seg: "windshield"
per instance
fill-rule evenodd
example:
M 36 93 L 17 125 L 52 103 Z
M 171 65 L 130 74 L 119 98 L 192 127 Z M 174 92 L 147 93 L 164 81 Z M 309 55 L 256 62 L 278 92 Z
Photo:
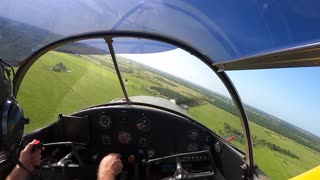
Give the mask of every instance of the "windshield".
M 244 151 L 244 139 L 238 113 L 234 106 L 233 102 L 229 93 L 221 81 L 214 72 L 210 68 L 197 58 L 189 53 L 179 48 L 172 48 L 172 50 L 159 53 L 141 54 L 137 53 L 133 54 L 120 54 L 116 57 L 119 63 L 119 68 L 129 96 L 150 96 L 162 98 L 171 101 L 173 106 L 179 106 L 181 111 L 209 128 L 227 140 L 235 136 L 235 138 L 231 143 Z M 124 41 L 132 41 L 132 38 L 114 38 L 115 44 Z M 132 100 L 148 102 L 149 99 L 137 98 Z M 148 41 L 143 48 L 149 48 L 148 45 L 155 41 Z M 115 51 L 117 54 L 117 45 L 115 45 Z M 166 107 L 167 103 L 162 106 Z
M 109 48 L 104 39 L 86 40 L 67 44 L 52 50 L 46 53 L 31 66 L 23 80 L 18 93 L 18 100 L 24 108 L 26 116 L 31 119 L 31 123 L 26 126 L 26 133 L 43 127 L 57 120 L 59 113 L 68 114 L 91 106 L 113 102 L 125 102 L 119 79 L 121 80 L 129 97 L 130 101 L 150 104 L 170 109 L 189 116 L 210 129 L 215 133 L 241 150 L 245 149 L 244 137 L 237 111 L 226 88 L 217 76 L 204 62 L 180 48 L 160 42 L 137 38 L 113 38 L 113 47 L 116 55 L 114 62 L 109 53 Z M 269 176 L 273 178 L 287 179 L 319 165 L 320 150 L 319 125 L 313 120 L 320 117 L 317 110 L 320 106 L 318 93 L 320 89 L 315 83 L 320 74 L 319 68 L 291 68 L 289 69 L 238 71 L 227 72 L 236 86 L 244 102 L 245 110 L 250 121 L 256 163 Z M 123 53 L 122 49 L 127 44 L 131 44 L 130 54 Z M 117 76 L 115 69 L 115 62 L 119 68 L 121 76 Z M 144 53 L 146 49 L 159 49 L 152 53 Z M 286 167 L 291 167 L 289 171 Z
M 176 47 L 155 41 L 132 38 L 114 38 L 113 42 L 116 55 L 116 63 L 119 68 L 122 81 L 129 97 L 130 101 L 150 104 L 170 109 L 191 117 L 234 145 L 244 151 L 245 142 L 238 114 L 228 92 L 216 75 L 206 64 L 186 51 Z M 31 123 L 26 126 L 26 133 L 43 127 L 57 120 L 59 113 L 68 114 L 95 105 L 106 104 L 110 102 L 124 102 L 124 95 L 115 69 L 115 65 L 110 55 L 105 53 L 109 51 L 104 39 L 95 39 L 70 43 L 49 51 L 34 63 L 25 76 L 20 86 L 17 98 L 24 109 L 26 116 L 31 119 Z M 135 54 L 118 54 L 124 42 L 134 42 L 145 49 L 151 49 L 155 47 L 161 47 L 163 52 L 143 54 L 140 48 L 134 48 Z
M 21 84 L 17 98 L 24 109 L 25 115 L 31 119 L 31 124 L 26 126 L 26 132 L 28 132 L 43 127 L 56 120 L 60 113 L 71 113 L 95 105 L 108 103 L 115 98 L 124 97 L 112 63 L 112 59 L 109 54 L 105 54 L 106 50 L 102 50 L 95 47 L 107 47 L 103 39 L 98 40 L 88 40 L 62 46 L 48 52 L 36 61 L 25 76 Z M 100 54 L 87 56 L 88 52 L 99 52 Z
M 188 0 L 184 1 L 176 0 L 165 1 L 161 0 L 146 0 L 142 1 L 120 0 L 99 0 L 89 1 L 85 0 L 71 1 L 67 0 L 45 1 L 41 0 L 25 1 L 3 0 L 0 7 L 0 54 L 2 58 L 16 65 L 37 50 L 47 44 L 64 37 L 81 33 L 114 30 L 112 31 L 123 30 L 139 32 L 146 32 L 158 34 L 185 42 L 201 52 L 216 62 L 221 62 L 294 46 L 319 41 L 320 21 L 320 14 L 318 13 L 319 1 L 223 1 Z

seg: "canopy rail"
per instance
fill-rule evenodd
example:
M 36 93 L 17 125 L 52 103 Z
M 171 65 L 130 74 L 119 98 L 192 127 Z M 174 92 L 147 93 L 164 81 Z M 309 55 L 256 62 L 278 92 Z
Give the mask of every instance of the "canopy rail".
M 301 67 L 309 67 L 320 66 L 320 42 L 315 43 L 296 47 L 292 48 L 289 48 L 278 51 L 274 51 L 269 53 L 262 54 L 258 54 L 250 57 L 243 58 L 221 63 L 213 63 L 212 65 L 219 69 L 217 71 L 234 70 L 239 70 L 262 69 L 278 68 Z

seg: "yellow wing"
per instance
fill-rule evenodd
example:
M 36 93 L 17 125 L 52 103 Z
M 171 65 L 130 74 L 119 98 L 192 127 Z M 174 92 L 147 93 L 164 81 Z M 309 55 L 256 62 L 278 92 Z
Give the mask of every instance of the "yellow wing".
M 320 180 L 320 165 L 304 173 L 290 179 L 291 180 Z

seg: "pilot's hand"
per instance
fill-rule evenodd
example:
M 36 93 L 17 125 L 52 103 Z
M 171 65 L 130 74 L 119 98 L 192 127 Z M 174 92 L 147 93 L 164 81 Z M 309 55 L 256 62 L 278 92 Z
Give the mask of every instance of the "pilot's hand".
M 33 143 L 37 141 L 38 140 L 34 140 L 30 143 L 21 151 L 19 160 L 30 172 L 34 171 L 36 166 L 39 166 L 41 161 L 41 151 L 45 149 L 43 148 L 36 148 L 36 145 Z
M 122 171 L 123 165 L 120 159 L 120 155 L 119 154 L 111 153 L 104 157 L 100 163 L 98 173 L 98 180 L 110 180 L 115 179 L 116 175 L 117 175 Z
M 34 148 L 37 146 L 33 143 L 37 140 L 34 140 L 26 146 L 21 152 L 20 155 L 19 160 L 24 166 L 27 169 L 31 172 L 35 170 L 35 167 L 40 165 L 41 159 L 41 151 L 45 149 L 43 147 L 39 149 L 40 148 Z M 16 165 L 16 166 L 11 172 L 7 178 L 7 180 L 23 180 L 27 178 L 29 174 L 28 173 L 27 171 L 18 165 Z

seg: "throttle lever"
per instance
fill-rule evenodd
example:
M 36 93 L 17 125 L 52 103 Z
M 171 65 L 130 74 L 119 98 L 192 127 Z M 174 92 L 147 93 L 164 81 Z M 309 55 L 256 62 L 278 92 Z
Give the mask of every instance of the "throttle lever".
M 41 151 L 43 147 L 43 143 L 38 140 L 34 139 L 31 143 L 33 144 L 31 151 L 31 153 L 33 153 L 37 150 L 40 149 Z
M 31 153 L 33 153 L 37 150 L 43 150 L 44 148 L 43 143 L 40 141 L 36 139 L 35 139 L 30 143 L 32 143 L 33 147 L 32 145 Z M 40 166 L 36 165 L 35 168 L 36 169 L 35 173 L 36 177 L 40 177 L 40 172 L 39 170 Z

